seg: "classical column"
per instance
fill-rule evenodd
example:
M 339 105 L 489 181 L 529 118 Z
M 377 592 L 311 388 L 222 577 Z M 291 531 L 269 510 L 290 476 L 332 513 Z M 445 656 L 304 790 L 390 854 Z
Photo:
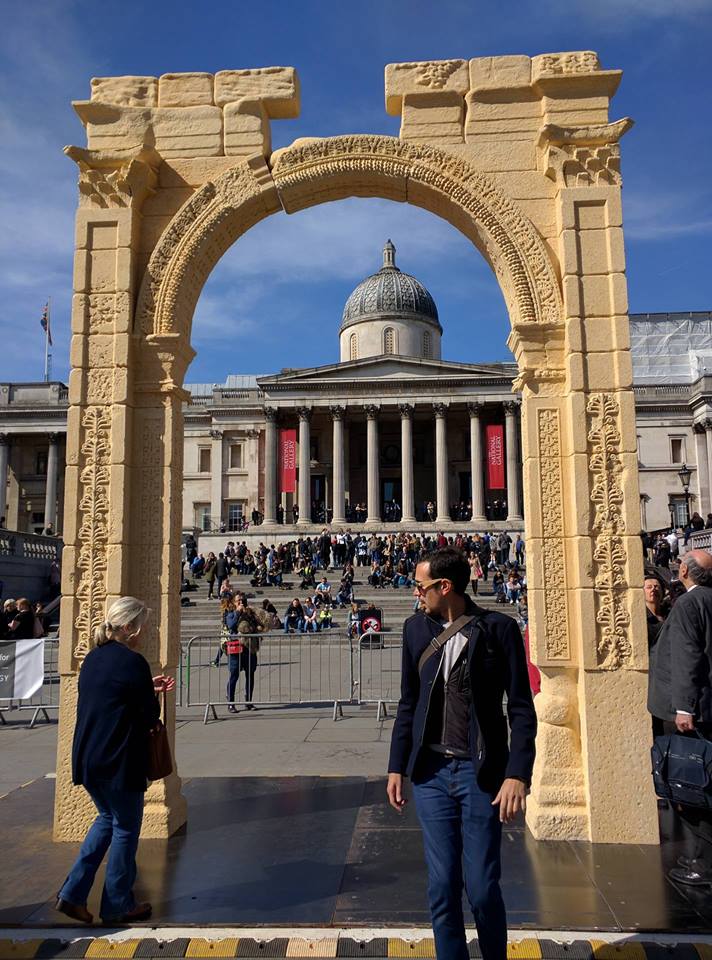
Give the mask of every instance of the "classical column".
M 211 428 L 210 435 L 212 441 L 211 450 L 211 526 L 213 530 L 219 530 L 222 518 L 223 466 L 223 431 Z
M 368 405 L 365 407 L 367 418 L 367 523 L 381 523 L 381 505 L 379 455 L 378 424 L 379 405 Z
M 519 404 L 515 402 L 506 402 L 504 406 L 505 412 L 505 434 L 507 473 L 506 477 L 507 489 L 507 521 L 509 525 L 522 523 L 522 516 L 519 485 L 517 430 L 516 421 Z
M 9 436 L 6 434 L 0 434 L 0 516 L 5 518 L 4 526 L 7 526 L 7 519 L 6 515 L 7 503 L 7 490 L 8 476 L 9 454 Z
M 53 532 L 57 532 L 56 524 L 57 502 L 58 462 L 58 437 L 56 433 L 52 433 L 48 435 L 49 443 L 47 465 L 46 488 L 44 523 L 45 528 L 51 523 Z
M 265 434 L 265 465 L 264 494 L 264 524 L 275 524 L 277 520 L 277 502 L 278 430 L 277 421 L 278 409 L 267 405 L 264 409 L 266 419 Z
M 449 521 L 448 474 L 447 429 L 447 404 L 437 403 L 433 405 L 435 415 L 435 449 L 436 471 L 436 504 L 437 510 L 436 519 L 438 523 Z
M 472 522 L 482 524 L 486 522 L 485 513 L 483 471 L 483 460 L 481 426 L 480 418 L 484 404 L 479 402 L 468 403 L 468 410 L 470 418 L 471 481 Z
M 333 429 L 332 454 L 332 523 L 341 524 L 346 522 L 345 513 L 345 462 L 344 429 L 345 407 L 339 405 L 329 406 L 332 417 Z
M 401 418 L 401 462 L 402 484 L 402 521 L 415 521 L 414 500 L 414 474 L 413 451 L 413 419 L 414 405 L 406 403 L 399 406 Z
M 709 510 L 712 511 L 712 419 L 707 418 L 702 422 L 705 430 L 705 435 L 707 458 L 707 471 L 709 479 L 709 487 L 710 491 Z
M 310 423 L 312 412 L 311 408 L 305 407 L 298 407 L 297 411 L 299 419 L 299 468 L 298 489 L 299 525 L 306 525 L 311 523 L 311 468 Z

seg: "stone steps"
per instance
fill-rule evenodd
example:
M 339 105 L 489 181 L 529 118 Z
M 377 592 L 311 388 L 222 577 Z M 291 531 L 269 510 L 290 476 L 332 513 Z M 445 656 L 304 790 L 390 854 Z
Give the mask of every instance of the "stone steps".
M 383 611 L 383 621 L 384 631 L 400 634 L 403 621 L 413 613 L 414 600 L 411 588 L 394 588 L 372 589 L 364 578 L 358 578 L 358 570 L 354 584 L 354 596 L 362 603 L 372 602 Z M 182 608 L 181 637 L 184 641 L 195 635 L 218 635 L 220 626 L 220 608 L 218 600 L 207 600 L 207 583 L 199 578 L 196 582 L 197 589 L 188 593 L 192 606 Z M 270 586 L 257 588 L 250 585 L 248 576 L 234 576 L 230 578 L 233 586 L 245 592 L 254 606 L 259 606 L 266 597 L 273 603 L 281 618 L 293 596 L 302 596 L 306 593 L 298 589 L 299 579 L 295 574 L 285 577 L 286 588 L 282 589 Z M 481 606 L 516 616 L 516 606 L 495 604 L 489 585 L 484 583 L 484 592 L 478 596 L 477 601 Z M 348 610 L 342 609 L 334 612 L 333 621 L 336 629 L 345 630 Z M 329 570 L 328 574 L 331 584 L 338 583 L 338 572 Z

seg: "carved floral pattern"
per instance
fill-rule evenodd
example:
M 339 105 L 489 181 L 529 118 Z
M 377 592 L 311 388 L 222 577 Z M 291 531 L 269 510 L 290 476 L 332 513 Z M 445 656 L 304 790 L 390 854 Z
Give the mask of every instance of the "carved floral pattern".
M 539 409 L 537 427 L 539 460 L 540 464 L 540 496 L 543 533 L 542 554 L 546 655 L 549 660 L 570 660 L 570 652 L 565 579 L 565 564 L 563 546 L 564 522 L 561 461 L 561 436 L 559 411 L 555 409 Z
M 623 469 L 620 457 L 621 434 L 618 421 L 619 404 L 614 396 L 596 392 L 589 397 L 587 404 L 589 419 L 588 441 L 589 447 L 589 470 L 591 477 L 591 501 L 594 508 L 593 529 L 595 540 L 593 555 L 594 563 L 594 590 L 596 598 L 596 619 L 599 626 L 597 641 L 597 662 L 602 669 L 614 670 L 625 666 L 631 659 L 632 651 L 628 633 L 630 618 L 625 599 L 628 586 L 625 572 L 627 557 L 623 536 L 625 532 L 621 478 Z
M 533 58 L 534 66 L 534 78 L 546 76 L 555 76 L 597 72 L 600 68 L 599 56 L 593 51 L 575 51 L 557 54 L 545 54 Z
M 461 65 L 462 61 L 451 61 L 440 61 L 426 62 L 418 65 L 417 70 L 418 78 L 416 82 L 420 85 L 428 87 L 432 89 L 439 90 L 443 89 L 446 85 L 449 78 Z
M 79 609 L 75 622 L 78 637 L 73 656 L 78 660 L 83 659 L 91 648 L 93 631 L 104 619 L 104 607 L 107 593 L 106 586 L 110 465 L 110 443 L 111 415 L 109 409 L 93 406 L 85 410 L 81 422 L 84 434 L 81 450 L 83 462 L 79 475 L 80 498 L 79 503 L 80 526 L 78 536 L 79 545 L 77 567 L 80 572 L 76 593 Z

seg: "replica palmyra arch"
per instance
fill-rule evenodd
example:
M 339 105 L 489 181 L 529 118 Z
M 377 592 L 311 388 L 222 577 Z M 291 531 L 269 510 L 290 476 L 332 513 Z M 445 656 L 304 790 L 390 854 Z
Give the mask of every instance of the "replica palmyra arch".
M 621 72 L 601 70 L 595 52 L 582 52 L 396 64 L 386 67 L 386 109 L 401 116 L 400 137 L 354 136 L 298 141 L 289 148 L 271 152 L 270 121 L 299 113 L 298 81 L 292 67 L 92 80 L 92 99 L 74 105 L 87 130 L 88 148 L 66 148 L 79 167 L 67 461 L 61 657 L 61 702 L 55 826 L 56 840 L 79 839 L 92 814 L 84 794 L 71 786 L 70 757 L 79 667 L 108 603 L 125 592 L 143 597 L 154 610 L 144 649 L 156 670 L 175 670 L 178 658 L 183 376 L 192 357 L 190 334 L 193 309 L 212 267 L 241 235 L 264 217 L 350 196 L 373 196 L 416 204 L 448 220 L 472 240 L 493 268 L 508 306 L 521 393 L 531 646 L 541 674 L 539 750 L 527 823 L 536 837 L 636 843 L 659 841 L 647 754 L 650 731 L 645 705 L 647 654 L 642 584 L 636 447 L 620 199 L 619 140 L 632 122 L 609 123 L 608 106 Z M 187 819 L 177 774 L 148 791 L 144 835 L 167 837 Z

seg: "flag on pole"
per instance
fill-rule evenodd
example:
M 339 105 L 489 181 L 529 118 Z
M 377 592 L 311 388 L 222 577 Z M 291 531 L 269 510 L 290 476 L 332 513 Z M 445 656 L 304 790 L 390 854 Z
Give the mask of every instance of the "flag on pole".
M 47 336 L 48 343 L 51 347 L 53 345 L 51 333 L 49 314 L 49 304 L 47 303 L 43 310 L 41 321 L 41 325 Z

